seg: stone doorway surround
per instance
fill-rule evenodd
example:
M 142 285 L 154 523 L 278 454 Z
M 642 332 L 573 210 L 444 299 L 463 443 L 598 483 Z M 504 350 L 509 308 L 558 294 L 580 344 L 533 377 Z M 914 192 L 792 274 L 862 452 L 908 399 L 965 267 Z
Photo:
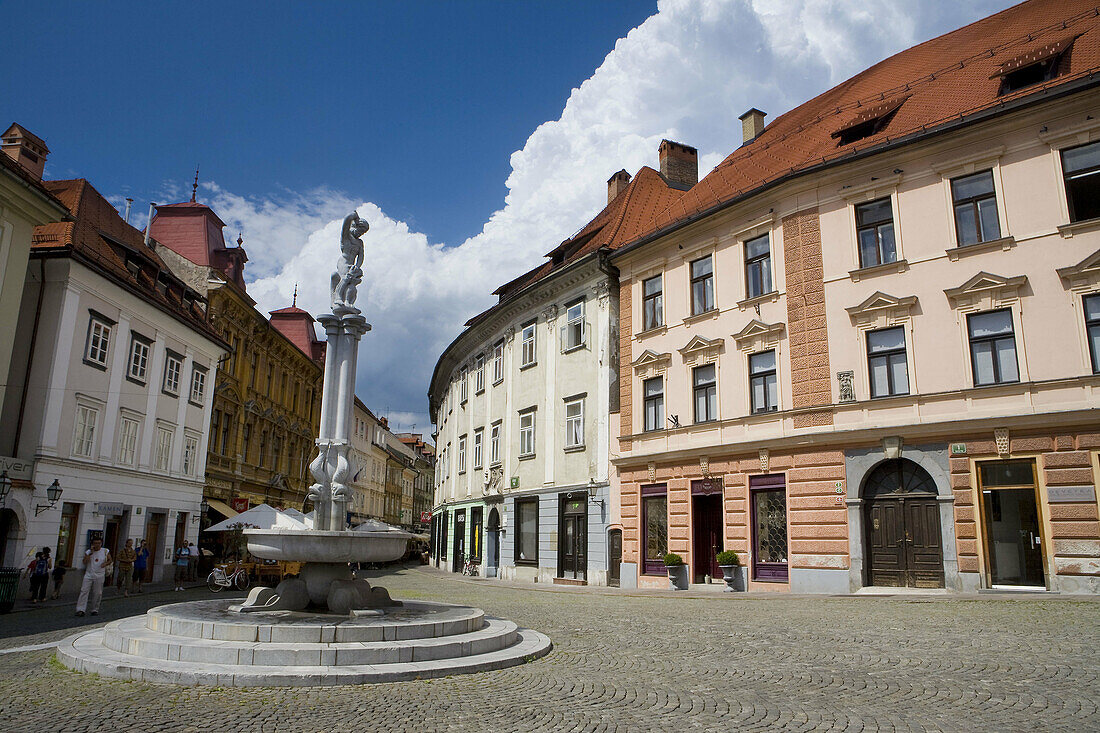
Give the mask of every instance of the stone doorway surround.
M 867 585 L 864 501 L 862 497 L 863 484 L 869 473 L 881 463 L 892 458 L 904 458 L 918 464 L 931 476 L 936 488 L 941 530 L 945 589 L 957 591 L 965 590 L 958 568 L 954 515 L 954 497 L 950 481 L 948 444 L 902 445 L 899 450 L 888 454 L 882 443 L 871 447 L 845 450 L 845 476 L 850 564 L 849 569 L 849 591 L 854 593 Z

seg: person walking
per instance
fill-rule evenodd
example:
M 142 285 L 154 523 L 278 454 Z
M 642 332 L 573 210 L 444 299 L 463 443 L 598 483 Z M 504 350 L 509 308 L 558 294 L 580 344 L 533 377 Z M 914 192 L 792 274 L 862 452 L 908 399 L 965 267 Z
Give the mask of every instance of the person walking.
M 188 545 L 189 558 L 188 577 L 189 581 L 193 582 L 197 580 L 197 573 L 200 556 L 200 550 L 193 542 L 189 542 Z
M 90 605 L 90 615 L 97 615 L 100 603 L 107 570 L 111 565 L 113 561 L 109 551 L 103 547 L 102 538 L 96 536 L 92 541 L 90 549 L 86 550 L 83 560 L 84 572 L 81 588 L 76 607 L 76 616 L 83 617 Z
M 55 600 L 59 598 L 64 579 L 65 573 L 69 570 L 64 561 L 58 561 L 52 573 L 54 588 L 51 598 Z
M 49 548 L 43 548 L 40 552 L 36 553 L 35 558 L 29 567 L 30 571 L 30 579 L 31 599 L 32 603 L 44 602 L 48 585 L 49 575 L 52 565 Z
M 134 565 L 137 558 L 137 554 L 133 546 L 133 539 L 127 539 L 124 548 L 120 550 L 117 559 L 117 585 L 122 591 L 125 597 L 129 597 L 133 585 L 134 571 Z
M 143 539 L 140 543 L 139 547 L 136 551 L 136 557 L 134 562 L 133 577 L 136 593 L 143 593 L 142 586 L 144 581 L 150 555 L 150 552 L 147 546 L 147 541 Z
M 190 554 L 185 541 L 178 546 L 175 555 L 175 572 L 174 576 L 175 586 L 174 591 L 180 591 L 185 590 L 182 584 L 186 580 L 189 564 Z

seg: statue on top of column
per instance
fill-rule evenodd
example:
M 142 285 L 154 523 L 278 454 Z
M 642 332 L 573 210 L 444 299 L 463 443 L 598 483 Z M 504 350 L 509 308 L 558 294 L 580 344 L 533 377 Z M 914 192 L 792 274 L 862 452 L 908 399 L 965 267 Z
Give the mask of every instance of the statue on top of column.
M 341 236 L 341 257 L 338 261 L 336 270 L 331 276 L 331 298 L 332 312 L 336 315 L 359 312 L 354 305 L 357 295 L 357 286 L 362 280 L 363 272 L 364 248 L 361 238 L 369 229 L 368 222 L 360 218 L 357 212 L 353 212 L 344 219 Z

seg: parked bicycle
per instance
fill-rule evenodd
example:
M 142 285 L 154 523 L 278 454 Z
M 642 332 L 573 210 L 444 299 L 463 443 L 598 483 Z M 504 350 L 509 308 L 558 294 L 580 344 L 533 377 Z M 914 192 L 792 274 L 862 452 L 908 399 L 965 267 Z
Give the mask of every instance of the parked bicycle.
M 465 558 L 462 574 L 470 576 L 479 576 L 479 562 L 473 559 L 471 555 L 466 555 Z
M 247 590 L 250 584 L 250 579 L 246 569 L 240 565 L 232 566 L 225 565 L 223 566 L 215 566 L 213 570 L 207 577 L 207 585 L 211 592 L 219 592 L 224 588 L 231 588 L 235 587 L 239 590 Z

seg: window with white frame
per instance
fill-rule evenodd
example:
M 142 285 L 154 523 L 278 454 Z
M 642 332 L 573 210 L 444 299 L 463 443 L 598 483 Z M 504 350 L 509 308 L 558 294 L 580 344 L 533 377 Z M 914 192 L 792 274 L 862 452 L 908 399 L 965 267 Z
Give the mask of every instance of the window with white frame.
M 585 341 L 584 300 L 582 299 L 571 304 L 566 307 L 566 324 L 562 329 L 562 350 L 567 351 L 584 345 Z
M 117 463 L 123 465 L 133 465 L 136 452 L 136 444 L 139 428 L 139 421 L 128 417 L 121 417 L 119 424 L 119 432 L 117 456 Z
M 502 340 L 493 345 L 493 385 L 497 384 L 503 381 L 504 377 L 504 341 Z
M 775 349 L 750 355 L 749 360 L 751 403 L 751 409 L 753 413 L 758 413 L 774 411 L 778 410 L 778 399 L 776 357 Z
M 197 464 L 199 440 L 197 436 L 187 435 L 184 442 L 182 461 L 182 469 L 183 473 L 190 476 L 194 476 L 197 471 Z
M 754 298 L 772 292 L 773 288 L 772 282 L 770 242 L 769 234 L 765 234 L 745 242 L 746 298 Z
M 520 414 L 520 457 L 527 457 L 535 455 L 535 411 L 531 410 Z
M 93 453 L 98 419 L 98 410 L 87 405 L 77 405 L 76 409 L 72 450 L 73 456 L 92 457 Z
M 521 367 L 530 366 L 536 362 L 536 321 L 532 320 L 522 326 L 521 333 Z
M 182 357 L 177 354 L 169 352 L 166 358 L 163 381 L 163 391 L 174 396 L 178 396 L 180 384 L 182 365 Z
M 663 377 L 659 376 L 648 379 L 643 382 L 644 418 L 644 431 L 662 430 L 664 426 L 664 404 Z
M 649 330 L 661 327 L 663 323 L 663 282 L 662 275 L 657 275 L 642 281 L 643 301 L 643 330 Z
M 190 401 L 201 406 L 203 402 L 205 394 L 206 375 L 206 371 L 197 367 L 193 367 L 190 394 Z
M 485 390 L 485 356 L 483 354 L 476 356 L 475 363 L 475 392 L 479 394 Z
M 156 470 L 165 472 L 169 470 L 172 444 L 172 432 L 169 428 L 163 427 L 158 427 L 155 451 L 154 464 Z M 262 456 L 260 464 L 262 466 Z
M 145 382 L 147 378 L 149 355 L 150 357 L 150 343 L 144 339 L 134 334 L 131 339 L 131 346 L 127 374 L 130 379 L 143 383 Z
M 968 331 L 972 364 L 972 370 L 975 386 L 981 386 L 1014 382 L 1019 381 L 1019 375 L 1012 315 L 1011 310 L 1004 309 L 990 312 L 970 314 L 968 318 Z
M 585 447 L 584 435 L 583 398 L 565 401 L 565 448 L 568 449 Z
M 467 436 L 463 435 L 458 438 L 458 453 L 457 457 L 458 469 L 458 474 L 464 474 L 466 470 L 466 448 Z
M 105 368 L 107 364 L 109 345 L 113 325 L 94 315 L 90 317 L 85 355 L 85 361 Z
M 483 442 L 484 430 L 480 428 L 474 431 L 473 444 L 473 467 L 475 470 L 483 468 Z
M 867 332 L 868 366 L 871 398 L 909 394 L 907 367 L 906 343 L 903 326 Z
M 500 463 L 500 443 L 501 423 L 497 422 L 492 425 L 490 429 L 490 465 L 495 465 Z
M 460 402 L 463 403 L 467 402 L 468 398 L 469 385 L 468 372 L 468 368 L 463 367 L 460 374 Z

